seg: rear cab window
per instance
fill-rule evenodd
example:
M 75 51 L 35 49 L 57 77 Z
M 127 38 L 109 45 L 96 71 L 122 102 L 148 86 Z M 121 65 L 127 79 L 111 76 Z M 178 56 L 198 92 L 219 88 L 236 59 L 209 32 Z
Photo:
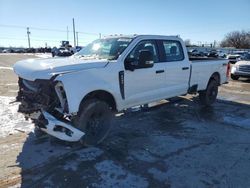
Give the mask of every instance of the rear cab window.
M 164 54 L 163 53 L 164 62 L 179 61 L 185 60 L 184 59 L 184 55 L 182 46 L 180 42 L 179 41 L 169 40 L 163 40 L 162 42 L 161 40 L 163 50 L 162 50 Z

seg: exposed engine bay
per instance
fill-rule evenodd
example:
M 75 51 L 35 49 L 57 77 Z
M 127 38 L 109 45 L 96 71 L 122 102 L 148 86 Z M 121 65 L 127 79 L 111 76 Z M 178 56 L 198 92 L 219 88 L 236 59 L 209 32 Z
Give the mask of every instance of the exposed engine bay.
M 85 134 L 73 126 L 73 122 L 74 116 L 68 114 L 68 105 L 65 91 L 64 91 L 62 83 L 58 81 L 54 81 L 53 77 L 49 80 L 43 80 L 39 79 L 34 81 L 30 81 L 19 77 L 19 81 L 18 82 L 19 86 L 19 90 L 16 99 L 20 103 L 18 111 L 25 114 L 26 118 L 30 118 L 34 122 L 36 127 L 49 134 L 63 140 L 72 141 L 77 141 Z

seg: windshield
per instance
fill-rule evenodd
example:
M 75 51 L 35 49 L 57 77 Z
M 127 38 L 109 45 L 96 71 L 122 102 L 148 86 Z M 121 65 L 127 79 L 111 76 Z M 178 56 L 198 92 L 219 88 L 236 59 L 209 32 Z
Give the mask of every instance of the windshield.
M 246 54 L 243 59 L 246 60 L 250 60 L 250 54 Z
M 132 38 L 124 37 L 120 37 L 122 38 L 115 38 L 99 39 L 94 41 L 75 54 L 75 56 L 84 58 L 88 59 L 90 58 L 105 59 L 112 60 L 116 60 L 119 56 L 126 48 L 132 40 Z

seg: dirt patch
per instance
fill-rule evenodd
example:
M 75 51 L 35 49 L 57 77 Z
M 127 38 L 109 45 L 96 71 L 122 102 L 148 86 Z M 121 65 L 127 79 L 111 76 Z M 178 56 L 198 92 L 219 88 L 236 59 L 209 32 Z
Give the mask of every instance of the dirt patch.
M 23 54 L 0 54 L 0 66 L 5 67 L 11 67 L 18 61 L 26 59 L 34 58 L 38 58 L 35 54 L 31 54 L 27 55 Z

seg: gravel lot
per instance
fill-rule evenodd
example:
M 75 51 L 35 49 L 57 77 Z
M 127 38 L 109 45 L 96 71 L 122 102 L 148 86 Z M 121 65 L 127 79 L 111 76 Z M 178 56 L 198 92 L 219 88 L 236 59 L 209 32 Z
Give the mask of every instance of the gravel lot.
M 24 119 L 23 115 L 16 112 L 18 104 L 8 104 L 13 101 L 17 90 L 17 79 L 10 67 L 18 60 L 38 56 L 32 55 L 0 55 L 0 149 L 1 153 L 0 162 L 0 187 L 106 187 L 212 187 L 249 187 L 250 183 L 250 106 L 250 80 L 244 79 L 237 81 L 231 81 L 220 88 L 219 99 L 212 108 L 200 108 L 197 96 L 187 96 L 170 101 L 163 101 L 158 105 L 145 110 L 116 115 L 115 124 L 110 134 L 103 144 L 97 147 L 83 148 L 78 144 L 71 144 L 60 142 L 45 136 L 38 139 L 34 136 L 32 124 Z

